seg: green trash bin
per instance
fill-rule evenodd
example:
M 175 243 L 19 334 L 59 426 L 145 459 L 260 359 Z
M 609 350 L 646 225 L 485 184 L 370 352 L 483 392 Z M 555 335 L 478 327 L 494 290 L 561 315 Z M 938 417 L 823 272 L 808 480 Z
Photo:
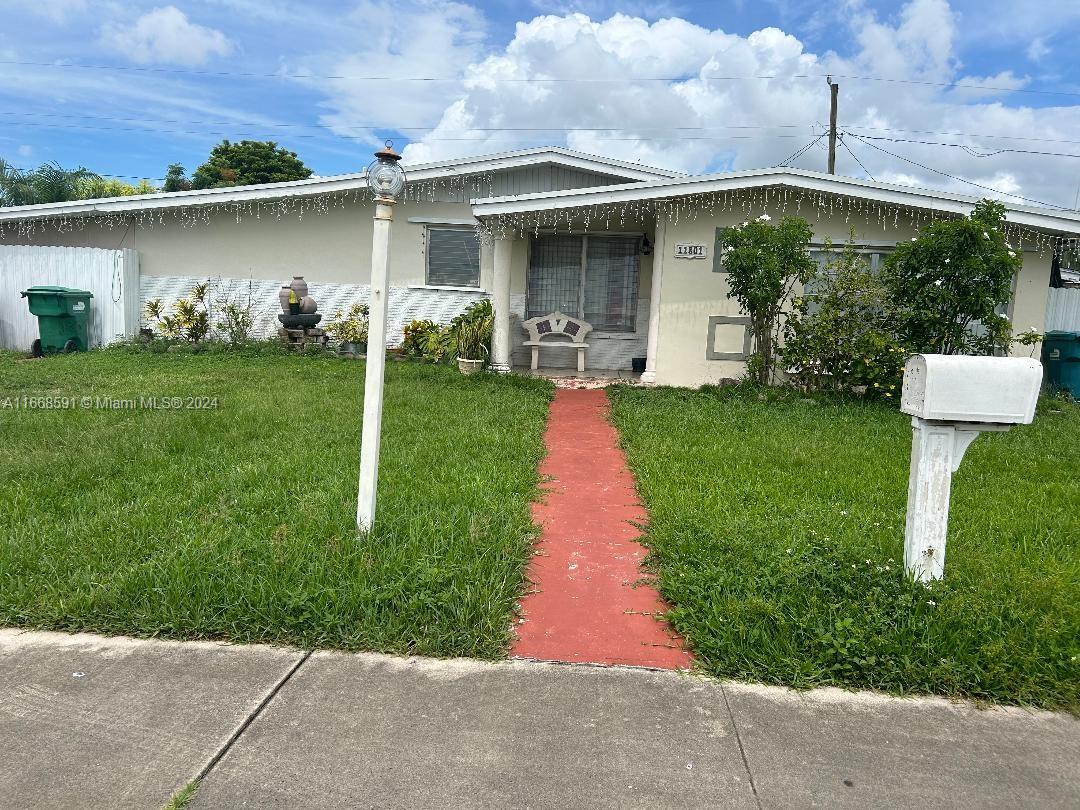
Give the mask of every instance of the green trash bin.
M 1055 388 L 1068 391 L 1073 398 L 1080 398 L 1080 332 L 1051 331 L 1044 336 L 1042 355 L 1047 380 Z
M 22 297 L 27 298 L 30 312 L 38 317 L 39 339 L 33 342 L 31 349 L 33 356 L 40 356 L 45 353 L 83 351 L 88 349 L 88 322 L 92 295 L 89 291 L 57 286 L 34 286 L 22 292 Z

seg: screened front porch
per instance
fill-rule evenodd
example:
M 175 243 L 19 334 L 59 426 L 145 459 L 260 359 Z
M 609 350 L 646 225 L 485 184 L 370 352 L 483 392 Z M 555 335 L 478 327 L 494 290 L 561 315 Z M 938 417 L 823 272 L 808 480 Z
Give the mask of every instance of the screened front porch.
M 639 374 L 645 364 L 649 317 L 649 279 L 652 265 L 651 240 L 647 233 L 639 231 L 578 234 L 538 234 L 527 238 L 523 288 L 511 293 L 511 365 L 528 369 L 530 364 L 530 349 L 523 345 L 528 336 L 521 326 L 523 320 L 560 312 L 588 322 L 592 328 L 586 339 L 585 371 L 576 372 L 577 352 L 554 337 L 544 341 L 539 354 L 540 370 L 551 376 L 575 376 L 606 379 L 633 378 L 636 359 Z

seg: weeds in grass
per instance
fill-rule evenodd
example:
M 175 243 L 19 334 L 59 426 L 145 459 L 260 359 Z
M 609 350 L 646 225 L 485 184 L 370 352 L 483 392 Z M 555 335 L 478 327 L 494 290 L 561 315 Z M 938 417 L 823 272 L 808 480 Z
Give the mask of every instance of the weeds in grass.
M 674 624 L 689 640 L 702 667 L 715 675 L 804 687 L 826 684 L 968 697 L 1080 711 L 1080 478 L 1080 407 L 1045 402 L 1034 424 L 977 440 L 954 479 L 945 580 L 924 587 L 906 577 L 901 562 L 911 435 L 908 417 L 884 406 L 777 391 L 763 393 L 744 387 L 697 390 L 619 388 L 613 392 L 614 416 L 651 517 L 645 540 Z
M 53 393 L 95 398 L 214 396 L 219 406 L 211 410 L 97 409 L 0 411 L 0 624 L 178 638 L 209 638 L 436 655 L 502 656 L 508 644 L 514 601 L 520 596 L 532 527 L 528 505 L 535 493 L 550 386 L 544 381 L 487 374 L 464 377 L 452 368 L 393 363 L 388 365 L 376 530 L 358 538 L 354 527 L 364 371 L 361 362 L 262 353 L 150 354 L 117 349 L 27 362 L 0 356 L 0 397 Z

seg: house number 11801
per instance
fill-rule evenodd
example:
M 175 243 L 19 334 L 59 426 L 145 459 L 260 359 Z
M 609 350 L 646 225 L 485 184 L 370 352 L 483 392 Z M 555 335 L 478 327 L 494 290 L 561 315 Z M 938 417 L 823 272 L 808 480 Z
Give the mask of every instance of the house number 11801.
M 705 259 L 707 254 L 706 244 L 690 243 L 675 243 L 674 258 L 695 259 Z

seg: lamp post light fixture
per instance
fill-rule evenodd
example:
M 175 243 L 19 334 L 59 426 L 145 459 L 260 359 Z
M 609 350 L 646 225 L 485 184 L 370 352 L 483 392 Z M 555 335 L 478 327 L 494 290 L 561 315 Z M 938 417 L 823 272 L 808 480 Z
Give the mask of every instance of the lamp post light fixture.
M 366 170 L 368 188 L 376 195 L 371 259 L 368 345 L 366 365 L 357 513 L 358 531 L 367 532 L 372 528 L 375 514 L 381 434 L 386 346 L 386 329 L 389 283 L 389 249 L 394 203 L 405 187 L 406 175 L 399 163 L 400 155 L 392 149 L 392 142 L 387 141 L 384 148 L 375 154 L 376 158 Z

